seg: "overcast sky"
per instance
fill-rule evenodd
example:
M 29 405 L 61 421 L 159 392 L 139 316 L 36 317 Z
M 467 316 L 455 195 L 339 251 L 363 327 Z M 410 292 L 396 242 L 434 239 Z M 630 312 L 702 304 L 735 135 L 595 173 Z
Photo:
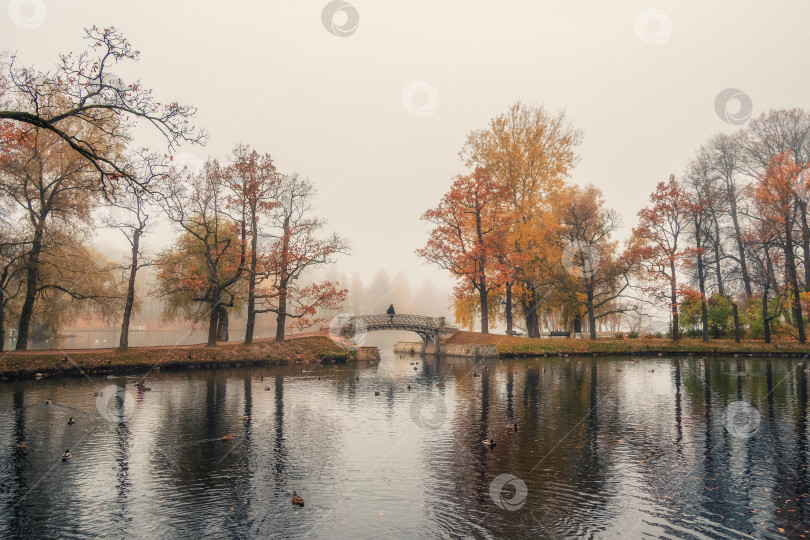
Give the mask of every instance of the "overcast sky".
M 141 61 L 115 69 L 124 81 L 139 77 L 162 100 L 175 99 L 199 107 L 198 123 L 208 128 L 212 138 L 207 147 L 183 149 L 202 158 L 212 155 L 223 159 L 238 141 L 273 154 L 279 169 L 307 174 L 319 188 L 318 212 L 330 222 L 330 228 L 352 240 L 352 256 L 341 259 L 340 270 L 370 280 L 378 269 L 409 272 L 412 285 L 427 279 L 448 283 L 441 271 L 422 264 L 413 251 L 424 244 L 428 229 L 418 218 L 448 189 L 452 176 L 465 171 L 457 155 L 468 131 L 481 127 L 517 100 L 542 104 L 552 111 L 565 108 L 573 124 L 586 132 L 572 181 L 601 187 L 609 205 L 621 212 L 626 234 L 655 184 L 680 170 L 695 148 L 713 132 L 734 130 L 747 119 L 746 96 L 750 99 L 753 117 L 773 107 L 809 107 L 810 2 L 642 2 L 386 1 L 352 0 L 351 5 L 323 1 L 199 2 L 12 0 L 0 40 L 0 48 L 18 52 L 23 62 L 50 67 L 60 52 L 82 50 L 83 26 L 117 26 L 141 52 Z M 727 88 L 744 92 L 742 103 L 733 99 L 717 114 L 716 97 Z M 148 136 L 137 143 L 158 149 L 162 141 Z

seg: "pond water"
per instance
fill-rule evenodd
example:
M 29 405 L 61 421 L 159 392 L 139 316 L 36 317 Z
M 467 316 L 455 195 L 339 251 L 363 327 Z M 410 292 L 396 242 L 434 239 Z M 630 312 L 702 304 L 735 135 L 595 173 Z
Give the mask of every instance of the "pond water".
M 386 353 L 379 365 L 315 366 L 303 374 L 298 366 L 149 373 L 149 391 L 138 392 L 135 377 L 0 382 L 0 537 L 267 537 L 370 538 L 389 537 L 500 538 L 533 537 L 798 538 L 810 535 L 807 365 L 792 359 L 547 358 L 497 361 L 403 357 Z M 303 509 L 290 504 L 294 489 L 306 500 Z M 67 448 L 73 457 L 64 463 L 60 457 Z M 485 447 L 481 440 L 493 438 L 497 446 Z

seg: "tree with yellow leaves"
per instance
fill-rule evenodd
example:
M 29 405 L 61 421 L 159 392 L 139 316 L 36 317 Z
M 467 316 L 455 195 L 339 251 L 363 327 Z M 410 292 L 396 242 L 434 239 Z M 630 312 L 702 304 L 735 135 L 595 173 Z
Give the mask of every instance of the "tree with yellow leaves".
M 483 168 L 505 192 L 510 209 L 509 230 L 506 247 L 502 253 L 503 263 L 510 267 L 515 284 L 513 289 L 520 302 L 529 336 L 539 337 L 539 324 L 538 309 L 548 294 L 549 274 L 546 270 L 560 257 L 548 227 L 554 225 L 550 219 L 553 198 L 564 189 L 566 180 L 578 159 L 575 150 L 582 139 L 582 132 L 571 125 L 563 112 L 551 114 L 542 106 L 528 105 L 518 101 L 507 112 L 493 118 L 487 128 L 469 133 L 460 155 L 469 168 Z M 508 313 L 511 309 L 511 294 L 505 307 Z

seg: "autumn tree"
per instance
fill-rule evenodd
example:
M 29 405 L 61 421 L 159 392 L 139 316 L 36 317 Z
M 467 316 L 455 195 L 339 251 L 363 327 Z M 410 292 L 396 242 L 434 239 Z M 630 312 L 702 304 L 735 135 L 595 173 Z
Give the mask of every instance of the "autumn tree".
M 745 143 L 749 175 L 758 183 L 776 160 L 783 162 L 785 157 L 789 157 L 793 165 L 799 165 L 800 169 L 810 161 L 810 113 L 800 108 L 771 110 L 750 121 L 743 134 Z M 810 261 L 810 227 L 807 216 L 808 204 L 807 197 L 799 197 L 793 202 L 797 206 L 796 223 L 800 231 L 792 243 L 801 249 L 803 261 Z M 805 291 L 810 291 L 810 264 L 804 264 L 803 279 Z
M 797 203 L 796 185 L 803 165 L 795 163 L 790 151 L 786 153 L 779 153 L 771 161 L 754 190 L 754 202 L 759 216 L 777 226 L 780 234 L 779 242 L 783 250 L 785 269 L 785 281 L 791 293 L 793 314 L 797 328 L 799 343 L 805 343 L 806 339 L 801 300 L 801 290 L 798 278 L 795 249 L 795 232 L 800 207 Z
M 785 300 L 785 295 L 779 285 L 776 269 L 781 263 L 783 257 L 779 253 L 780 226 L 767 218 L 755 216 L 753 220 L 753 226 L 747 234 L 746 242 L 751 246 L 752 272 L 752 282 L 758 285 L 761 291 L 760 304 L 763 338 L 766 344 L 771 342 L 773 321 L 781 317 L 783 305 L 791 303 Z M 752 186 L 746 191 L 751 198 L 756 198 L 756 187 Z
M 458 176 L 437 207 L 424 213 L 422 219 L 433 225 L 426 247 L 418 250 L 418 254 L 429 262 L 451 272 L 460 282 L 455 291 L 455 297 L 460 306 L 470 300 L 465 293 L 467 289 L 475 291 L 481 323 L 481 333 L 488 333 L 490 309 L 489 294 L 497 285 L 496 276 L 499 272 L 500 254 L 505 251 L 508 232 L 508 210 L 505 199 L 506 191 L 502 185 L 494 181 L 491 175 L 481 167 L 477 167 L 473 174 Z
M 17 350 L 26 350 L 36 301 L 47 289 L 59 289 L 77 299 L 94 299 L 100 301 L 112 301 L 114 295 L 108 290 L 93 290 L 88 286 L 95 281 L 90 275 L 78 281 L 67 277 L 75 269 L 53 258 L 59 253 L 65 259 L 82 247 L 82 232 L 91 224 L 91 213 L 98 200 L 97 185 L 91 168 L 87 161 L 68 147 L 51 131 L 32 128 L 16 129 L 15 140 L 3 165 L 0 177 L 0 193 L 14 204 L 25 216 L 24 224 L 27 244 L 25 256 L 25 281 L 23 298 L 19 316 Z M 55 264 L 59 272 L 51 275 L 52 281 L 43 281 L 41 273 L 45 264 Z M 100 267 L 92 269 L 83 264 L 84 271 L 107 272 Z
M 20 128 L 36 128 L 49 133 L 78 156 L 84 166 L 95 174 L 97 186 L 107 193 L 113 192 L 122 179 L 139 184 L 140 180 L 122 146 L 132 139 L 136 126 L 142 124 L 156 130 L 165 140 L 170 149 L 182 143 L 203 143 L 207 138 L 205 131 L 197 129 L 190 121 L 196 112 L 196 108 L 173 101 L 158 101 L 140 81 L 125 83 L 111 72 L 121 62 L 136 62 L 140 54 L 115 27 L 100 29 L 94 26 L 84 31 L 89 49 L 77 54 L 63 54 L 54 69 L 48 70 L 22 66 L 13 57 L 0 84 L 0 93 L 5 105 L 0 112 L 0 120 L 14 121 Z
M 509 254 L 507 262 L 513 266 L 514 290 L 519 297 L 529 336 L 539 337 L 538 309 L 547 295 L 548 280 L 539 273 L 546 262 L 545 252 L 551 253 L 552 247 L 546 244 L 540 245 L 537 241 L 547 239 L 536 233 L 543 224 L 543 213 L 548 211 L 549 197 L 563 189 L 571 169 L 577 161 L 576 148 L 582 140 L 582 132 L 571 125 L 563 112 L 551 114 L 543 106 L 529 105 L 518 101 L 507 112 L 493 118 L 486 129 L 476 130 L 469 134 L 460 154 L 468 168 L 481 167 L 490 174 L 494 182 L 505 189 L 515 217 L 505 253 Z
M 311 272 L 334 261 L 336 255 L 349 252 L 349 243 L 335 233 L 323 238 L 317 237 L 327 223 L 312 215 L 312 206 L 316 193 L 312 182 L 296 173 L 282 175 L 277 200 L 268 218 L 269 227 L 266 235 L 270 240 L 267 254 L 260 263 L 263 269 L 259 274 L 263 281 L 256 291 L 257 308 L 254 313 L 272 312 L 276 314 L 276 341 L 284 342 L 288 319 L 295 319 L 300 329 L 320 322 L 317 316 L 318 309 L 338 309 L 346 297 L 347 291 L 328 279 L 304 281 L 312 277 Z
M 237 145 L 232 154 L 232 163 L 224 170 L 231 192 L 229 202 L 231 209 L 239 212 L 240 218 L 241 235 L 250 239 L 248 250 L 249 255 L 244 274 L 247 281 L 247 315 L 245 335 L 245 343 L 249 345 L 253 342 L 253 337 L 257 312 L 256 290 L 261 278 L 260 258 L 265 257 L 263 245 L 260 241 L 272 212 L 279 204 L 278 200 L 281 187 L 281 176 L 277 171 L 270 154 L 260 154 L 246 145 Z
M 620 218 L 616 212 L 605 207 L 601 192 L 593 186 L 582 188 L 573 187 L 560 210 L 563 263 L 571 275 L 561 277 L 560 283 L 571 283 L 570 287 L 561 287 L 568 292 L 568 302 L 576 307 L 583 306 L 587 314 L 591 339 L 596 339 L 596 329 L 597 319 L 624 312 L 632 308 L 618 301 L 630 284 L 628 276 L 631 270 L 628 260 L 617 255 L 617 243 L 610 238 L 620 228 Z
M 679 340 L 678 284 L 677 277 L 678 268 L 687 255 L 683 239 L 688 222 L 687 214 L 688 200 L 683 190 L 672 174 L 667 182 L 659 182 L 655 190 L 650 196 L 651 205 L 638 212 L 639 224 L 633 230 L 632 247 L 629 255 L 646 270 L 646 274 L 654 285 L 647 290 L 656 297 L 665 299 L 667 295 L 671 311 L 673 340 Z M 666 283 L 666 292 L 662 292 L 659 287 L 655 286 L 656 281 Z
M 169 298 L 168 315 L 183 313 L 194 320 L 208 320 L 208 346 L 215 346 L 218 341 L 228 341 L 228 308 L 236 305 L 238 284 L 245 268 L 246 254 L 246 238 L 241 232 L 243 221 L 241 212 L 235 216 L 229 214 L 229 199 L 233 194 L 220 164 L 215 160 L 208 160 L 200 172 L 174 169 L 173 174 L 162 184 L 159 203 L 168 219 L 180 229 L 181 237 L 175 246 L 163 251 L 158 258 L 159 267 L 157 295 Z

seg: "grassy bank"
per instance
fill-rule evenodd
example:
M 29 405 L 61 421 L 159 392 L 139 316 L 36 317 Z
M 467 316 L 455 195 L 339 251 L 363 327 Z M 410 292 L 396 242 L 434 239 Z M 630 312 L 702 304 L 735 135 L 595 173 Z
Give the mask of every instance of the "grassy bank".
M 155 368 L 178 369 L 182 368 L 299 363 L 344 360 L 349 357 L 348 351 L 339 348 L 326 336 L 309 336 L 278 343 L 270 339 L 257 340 L 252 346 L 236 343 L 221 344 L 213 348 L 202 345 L 189 345 L 170 347 L 137 347 L 124 351 L 112 349 L 58 350 L 34 351 L 10 351 L 0 355 L 0 376 L 8 378 L 15 377 L 29 377 L 39 373 L 46 375 L 81 375 L 85 373 L 116 373 L 130 371 L 145 371 Z
M 803 357 L 810 354 L 810 345 L 801 345 L 794 341 L 777 341 L 767 345 L 761 341 L 744 340 L 740 343 L 726 339 L 710 340 L 707 344 L 698 339 L 683 338 L 677 342 L 664 338 L 618 338 L 592 340 L 588 339 L 530 338 L 468 332 L 459 332 L 446 342 L 458 344 L 496 344 L 501 356 L 508 357 L 540 356 L 554 354 L 587 355 L 654 355 L 659 353 L 673 355 L 742 355 Z

